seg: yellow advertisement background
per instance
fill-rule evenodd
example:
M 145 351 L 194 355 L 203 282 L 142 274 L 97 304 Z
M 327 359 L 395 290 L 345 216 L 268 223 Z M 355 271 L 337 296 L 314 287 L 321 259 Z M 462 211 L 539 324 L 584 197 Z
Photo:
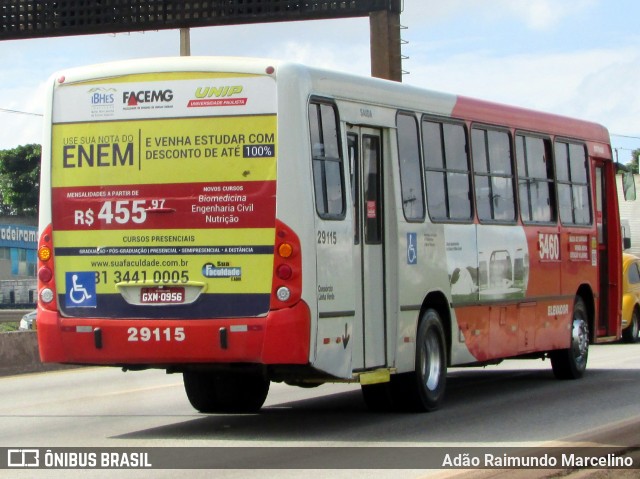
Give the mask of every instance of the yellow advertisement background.
M 123 279 L 125 272 L 129 272 L 129 284 L 150 285 L 154 283 L 153 271 L 188 271 L 189 282 L 207 283 L 207 293 L 254 293 L 269 292 L 273 270 L 273 254 L 224 254 L 142 255 L 96 255 L 56 256 L 56 282 L 60 291 L 67 291 L 65 280 L 65 271 L 90 271 L 99 272 L 99 281 L 96 285 L 96 293 L 101 294 L 111 294 L 119 292 L 116 286 L 117 271 Z M 134 248 L 184 246 L 272 246 L 274 242 L 275 229 L 245 229 L 227 230 L 222 229 L 214 231 L 202 230 L 147 230 L 131 232 L 123 231 L 54 231 L 54 244 L 63 245 L 100 245 L 100 247 L 130 247 Z M 202 273 L 203 266 L 207 263 L 213 263 L 215 267 L 218 262 L 228 263 L 229 268 L 240 267 L 242 271 L 241 281 L 234 281 L 230 278 L 207 278 Z M 152 236 L 176 235 L 196 237 L 194 242 L 167 243 L 123 242 L 125 236 Z M 112 266 L 112 262 L 120 262 L 124 260 L 135 262 L 143 259 L 158 260 L 160 265 L 151 267 L 135 266 L 126 267 Z M 135 271 L 139 271 L 138 282 L 131 281 L 131 276 Z M 146 281 L 142 282 L 142 271 L 146 271 Z M 171 261 L 174 265 L 162 265 Z M 178 281 L 177 286 L 183 285 Z
M 52 187 L 59 187 L 200 182 L 255 181 L 274 180 L 276 176 L 277 143 L 276 132 L 276 115 L 255 116 L 190 118 L 59 124 L 53 125 L 52 152 Z M 243 145 L 273 145 L 273 157 L 243 158 Z M 133 143 L 132 164 L 120 165 L 118 159 L 114 160 L 114 148 L 129 160 L 125 153 L 129 144 Z M 150 157 L 167 151 L 185 154 L 191 158 L 169 159 L 150 159 Z M 211 134 L 231 141 L 226 144 L 215 144 L 209 140 Z M 93 158 L 94 166 L 89 166 L 86 160 L 80 160 L 81 152 Z M 98 151 L 102 152 L 101 162 L 109 166 L 98 166 Z M 212 144 L 197 144 L 204 139 Z M 68 167 L 64 168 L 65 150 Z M 217 152 L 214 158 L 213 149 Z
M 205 182 L 262 181 L 276 179 L 276 115 L 216 118 L 192 118 L 61 124 L 53 126 L 52 187 L 80 187 Z M 153 284 L 153 271 L 188 271 L 189 281 L 207 283 L 207 293 L 261 293 L 270 291 L 274 256 L 270 254 L 194 255 L 156 255 L 152 254 L 107 256 L 57 256 L 56 261 L 56 281 L 61 291 L 66 291 L 65 271 L 99 271 L 102 275 L 95 289 L 98 294 L 117 293 L 115 273 L 139 271 L 139 278 L 142 282 L 142 271 L 146 272 L 145 284 Z M 217 228 L 208 229 L 145 230 L 54 231 L 54 245 L 64 247 L 197 246 L 245 246 L 274 245 L 274 228 L 261 229 Z M 122 152 L 126 151 L 127 141 L 118 141 L 124 137 L 133 138 L 133 165 L 101 166 L 78 165 L 78 152 L 81 147 L 88 153 L 93 145 L 95 162 L 97 160 L 97 144 L 106 144 L 109 152 L 116 143 Z M 219 262 L 228 263 L 228 267 L 242 267 L 242 281 L 234 281 L 230 278 L 208 278 L 202 275 L 202 267 L 209 262 L 215 265 Z M 242 146 L 252 144 L 249 140 L 252 134 L 261 134 L 273 148 L 273 156 L 256 158 L 242 158 Z M 165 243 L 132 243 L 123 241 L 126 236 L 172 235 L 195 236 L 195 242 Z M 143 258 L 165 262 L 174 262 L 179 266 L 136 267 L 115 267 L 110 264 L 126 259 L 134 261 Z M 200 150 L 200 157 L 173 159 L 147 159 L 152 153 L 167 151 Z M 225 145 L 203 144 L 202 138 L 209 139 L 209 135 L 225 136 L 231 141 Z M 65 146 L 74 153 L 68 160 L 78 166 L 71 168 L 63 168 L 63 150 Z M 216 157 L 207 156 L 207 149 L 218 148 Z M 223 156 L 225 152 L 234 155 Z M 187 266 L 180 266 L 186 260 Z

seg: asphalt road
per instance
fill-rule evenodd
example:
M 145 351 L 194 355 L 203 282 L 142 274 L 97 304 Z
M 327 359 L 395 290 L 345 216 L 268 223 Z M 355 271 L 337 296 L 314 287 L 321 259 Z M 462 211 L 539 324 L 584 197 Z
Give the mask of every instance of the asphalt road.
M 431 448 L 488 447 L 497 452 L 506 447 L 570 447 L 605 444 L 638 452 L 640 446 L 640 345 L 615 344 L 591 346 L 588 375 L 577 381 L 554 380 L 548 361 L 507 361 L 499 366 L 480 369 L 458 369 L 450 371 L 446 403 L 440 411 L 427 414 L 373 414 L 365 408 L 357 385 L 324 385 L 315 389 L 301 389 L 274 383 L 262 412 L 251 415 L 202 415 L 193 410 L 185 398 L 180 375 L 165 375 L 162 371 L 122 372 L 113 368 L 94 368 L 0 378 L 0 447 L 80 448 L 205 447 L 219 455 L 221 447 L 229 447 L 229 459 L 242 448 L 275 447 L 266 454 L 247 454 L 243 469 L 222 469 L 214 472 L 196 469 L 185 472 L 188 477 L 249 478 L 329 477 L 333 478 L 504 477 L 535 477 L 486 471 L 473 472 L 394 468 L 371 471 L 368 467 L 380 458 L 365 459 L 350 469 L 326 469 L 331 463 L 317 470 L 290 469 L 304 463 L 304 454 L 317 454 L 316 447 L 380 447 L 375 452 L 393 463 L 395 448 L 427 447 Z M 120 477 L 174 477 L 183 473 L 174 470 L 118 471 Z M 60 471 L 33 470 L 29 471 L 10 471 L 9 477 L 60 477 Z M 65 477 L 113 477 L 114 471 L 65 471 Z M 293 461 L 289 447 L 302 448 Z M 612 471 L 595 471 L 604 474 Z

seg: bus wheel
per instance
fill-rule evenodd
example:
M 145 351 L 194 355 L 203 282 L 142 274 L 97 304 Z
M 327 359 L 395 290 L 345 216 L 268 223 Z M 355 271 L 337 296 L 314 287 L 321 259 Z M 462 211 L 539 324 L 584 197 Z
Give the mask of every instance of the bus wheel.
M 552 351 L 550 356 L 553 372 L 556 378 L 561 379 L 577 379 L 582 377 L 586 369 L 588 356 L 589 342 L 589 336 L 588 315 L 583 300 L 578 297 L 575 302 L 572 320 L 570 348 L 567 349 Z
M 184 385 L 187 396 L 192 406 L 197 410 L 203 413 L 246 413 L 258 411 L 263 405 L 269 390 L 269 381 L 258 374 L 228 374 L 212 372 L 192 371 L 184 371 L 183 376 Z
M 628 343 L 637 343 L 640 339 L 640 320 L 638 310 L 634 309 L 631 320 L 631 325 L 623 331 L 623 340 Z
M 398 375 L 392 377 L 392 387 L 394 395 L 394 402 L 400 409 L 419 412 L 432 411 L 438 409 L 443 400 L 446 386 L 447 358 L 445 337 L 441 320 L 437 310 L 429 309 L 424 314 L 419 324 L 416 343 L 415 371 Z

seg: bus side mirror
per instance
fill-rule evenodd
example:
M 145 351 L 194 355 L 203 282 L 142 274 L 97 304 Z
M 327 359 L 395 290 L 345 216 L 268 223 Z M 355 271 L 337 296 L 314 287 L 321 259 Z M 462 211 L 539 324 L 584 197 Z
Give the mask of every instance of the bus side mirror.
M 634 176 L 631 172 L 626 171 L 622 173 L 622 185 L 623 189 L 624 197 L 626 201 L 636 201 L 636 189 L 635 185 Z

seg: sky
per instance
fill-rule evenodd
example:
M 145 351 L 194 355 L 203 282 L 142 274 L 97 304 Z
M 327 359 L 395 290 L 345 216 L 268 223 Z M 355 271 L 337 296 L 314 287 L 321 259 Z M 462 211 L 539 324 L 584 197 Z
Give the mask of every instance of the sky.
M 401 17 L 403 45 L 403 82 L 411 85 L 576 117 L 601 123 L 609 129 L 615 154 L 621 163 L 629 163 L 632 149 L 640 148 L 640 3 L 635 0 L 430 0 L 404 0 Z M 179 55 L 179 32 L 174 30 L 86 36 L 0 41 L 0 150 L 30 143 L 42 143 L 43 85 L 52 74 L 65 68 L 125 59 Z M 251 56 L 293 61 L 363 75 L 370 75 L 369 18 L 348 19 L 197 28 L 191 30 L 191 54 L 199 56 Z

